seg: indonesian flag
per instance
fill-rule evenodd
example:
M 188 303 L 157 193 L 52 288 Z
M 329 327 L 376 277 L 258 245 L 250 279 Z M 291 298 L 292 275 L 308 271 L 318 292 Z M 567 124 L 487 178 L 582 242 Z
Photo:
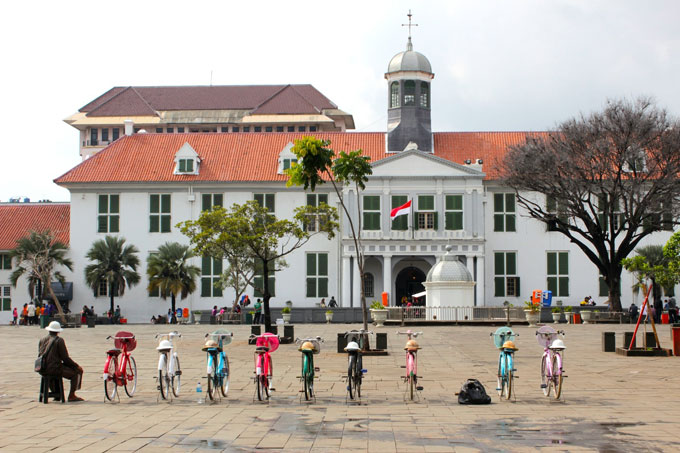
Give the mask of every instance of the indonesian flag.
M 408 202 L 401 206 L 395 208 L 391 210 L 390 218 L 393 220 L 397 217 L 403 215 L 408 214 L 410 210 L 412 201 L 410 199 Z

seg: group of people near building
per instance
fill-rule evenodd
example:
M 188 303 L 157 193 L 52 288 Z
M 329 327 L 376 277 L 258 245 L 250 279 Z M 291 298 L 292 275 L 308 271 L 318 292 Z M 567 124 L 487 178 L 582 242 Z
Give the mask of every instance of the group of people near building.
M 56 305 L 50 301 L 43 303 L 32 301 L 24 304 L 21 310 L 16 307 L 13 308 L 13 318 L 12 325 L 38 325 L 40 317 L 43 315 L 52 316 L 57 313 Z M 65 313 L 69 312 L 65 308 Z

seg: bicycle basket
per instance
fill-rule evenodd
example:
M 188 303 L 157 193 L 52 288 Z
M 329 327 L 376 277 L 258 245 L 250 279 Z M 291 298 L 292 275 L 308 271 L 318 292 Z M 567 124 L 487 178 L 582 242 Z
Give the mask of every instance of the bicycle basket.
M 319 341 L 317 339 L 313 339 L 309 338 L 311 339 L 304 339 L 303 342 L 308 342 L 312 343 L 313 347 L 313 354 L 318 354 L 320 351 L 321 346 Z
M 121 349 L 123 348 L 123 344 L 127 344 L 127 348 L 128 352 L 132 352 L 136 348 L 137 342 L 135 338 L 133 333 L 124 331 L 118 331 L 114 336 L 118 338 L 114 340 L 115 347 Z
M 515 341 L 516 334 L 508 327 L 500 327 L 494 332 L 493 336 L 493 340 L 496 347 L 500 349 L 505 341 Z
M 273 352 L 277 350 L 279 346 L 279 341 L 278 336 L 273 334 L 274 333 L 266 332 L 262 335 L 257 337 L 256 343 L 256 347 L 269 347 L 269 353 Z
M 229 331 L 222 329 L 218 329 L 210 334 L 211 338 L 219 343 L 219 339 L 221 335 L 225 335 L 222 338 L 222 346 L 225 346 L 231 343 L 232 339 L 231 331 L 230 333 Z
M 548 348 L 552 343 L 558 336 L 557 332 L 553 328 L 549 326 L 543 326 L 538 329 L 536 337 L 537 337 L 538 344 L 544 348 Z

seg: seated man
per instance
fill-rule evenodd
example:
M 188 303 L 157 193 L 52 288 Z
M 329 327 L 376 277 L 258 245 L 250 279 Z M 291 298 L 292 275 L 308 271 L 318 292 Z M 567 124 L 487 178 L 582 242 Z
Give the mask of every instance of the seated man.
M 39 354 L 42 355 L 50 348 L 49 353 L 46 358 L 46 368 L 43 374 L 58 376 L 70 380 L 70 391 L 67 400 L 70 402 L 83 401 L 83 399 L 77 396 L 74 392 L 77 390 L 82 379 L 83 369 L 75 362 L 70 358 L 64 341 L 57 333 L 64 331 L 58 321 L 53 321 L 45 329 L 50 333 L 39 341 Z

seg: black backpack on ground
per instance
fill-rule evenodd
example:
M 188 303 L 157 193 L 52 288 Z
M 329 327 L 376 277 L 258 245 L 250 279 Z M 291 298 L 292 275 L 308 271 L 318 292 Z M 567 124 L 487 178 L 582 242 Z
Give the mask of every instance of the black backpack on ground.
M 482 384 L 477 379 L 468 379 L 463 385 L 458 395 L 458 400 L 459 404 L 490 404 L 491 399 L 487 394 Z

